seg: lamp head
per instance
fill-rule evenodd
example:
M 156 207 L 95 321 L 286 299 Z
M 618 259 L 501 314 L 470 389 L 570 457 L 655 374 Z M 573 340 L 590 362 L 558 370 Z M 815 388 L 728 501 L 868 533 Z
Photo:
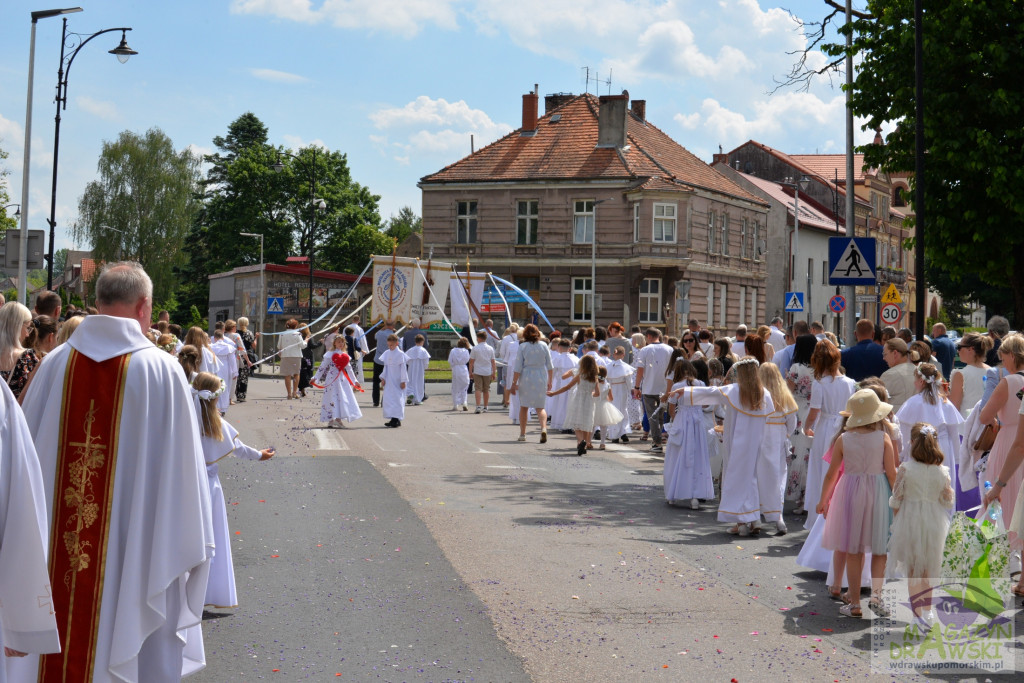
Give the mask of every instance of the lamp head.
M 126 63 L 130 57 L 138 54 L 138 52 L 129 47 L 126 41 L 126 30 L 122 30 L 122 38 L 119 45 L 115 48 L 109 51 L 109 53 L 115 55 L 122 64 Z
M 324 199 L 315 200 L 314 204 L 317 209 L 322 212 L 326 210 L 327 206 Z
M 275 172 L 280 173 L 284 170 L 285 164 L 281 160 L 279 155 L 277 161 L 271 166 Z
M 807 188 L 809 187 L 810 179 L 807 175 L 802 175 L 799 181 L 799 185 L 801 190 L 806 192 Z

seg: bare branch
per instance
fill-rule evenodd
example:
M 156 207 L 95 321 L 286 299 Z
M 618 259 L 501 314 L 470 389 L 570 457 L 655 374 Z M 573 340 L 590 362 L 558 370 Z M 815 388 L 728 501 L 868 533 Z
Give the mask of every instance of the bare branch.
M 871 14 L 856 10 L 851 9 L 851 15 L 859 19 L 865 19 L 869 20 L 875 18 Z M 834 0 L 824 0 L 825 4 L 826 4 L 841 12 L 845 15 L 845 5 L 840 4 Z

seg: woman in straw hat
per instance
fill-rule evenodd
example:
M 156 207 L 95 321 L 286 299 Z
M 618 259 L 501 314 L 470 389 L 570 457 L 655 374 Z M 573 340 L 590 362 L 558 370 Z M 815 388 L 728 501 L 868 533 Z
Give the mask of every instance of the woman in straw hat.
M 847 402 L 845 431 L 836 441 L 832 450 L 832 459 L 822 487 L 821 496 L 816 512 L 827 517 L 821 546 L 845 558 L 849 588 L 839 613 L 854 618 L 861 618 L 860 593 L 865 551 L 872 553 L 872 576 L 883 576 L 892 515 L 888 503 L 896 476 L 895 449 L 882 421 L 892 410 L 891 404 L 880 401 L 877 394 L 869 389 L 862 389 L 853 394 Z M 870 606 L 881 608 L 874 595 Z M 841 481 L 836 485 L 841 466 L 844 471 Z

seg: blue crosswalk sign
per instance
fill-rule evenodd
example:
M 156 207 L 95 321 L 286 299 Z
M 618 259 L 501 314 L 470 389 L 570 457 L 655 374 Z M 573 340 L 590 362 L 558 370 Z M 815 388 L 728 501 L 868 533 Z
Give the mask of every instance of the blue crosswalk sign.
M 840 237 L 830 237 L 829 242 L 829 272 L 828 285 L 876 285 L 876 240 L 872 238 Z
M 804 312 L 804 292 L 785 292 L 785 311 L 788 312 L 800 313 Z
M 268 297 L 267 302 L 267 314 L 273 314 L 284 315 L 284 297 Z

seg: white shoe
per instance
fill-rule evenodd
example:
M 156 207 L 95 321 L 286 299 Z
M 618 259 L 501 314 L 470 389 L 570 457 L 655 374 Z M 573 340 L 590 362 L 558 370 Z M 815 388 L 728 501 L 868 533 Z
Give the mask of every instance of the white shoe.
M 786 534 L 789 531 L 784 521 L 781 519 L 776 522 L 777 535 L 781 536 Z
M 483 408 L 481 406 L 477 406 L 475 409 L 475 414 L 480 414 L 483 410 Z
M 738 526 L 738 535 L 742 537 L 746 537 L 750 535 L 750 525 L 745 523 L 740 523 Z
M 697 498 L 692 498 L 690 501 L 690 506 L 692 510 L 699 510 L 700 508 L 699 502 Z

